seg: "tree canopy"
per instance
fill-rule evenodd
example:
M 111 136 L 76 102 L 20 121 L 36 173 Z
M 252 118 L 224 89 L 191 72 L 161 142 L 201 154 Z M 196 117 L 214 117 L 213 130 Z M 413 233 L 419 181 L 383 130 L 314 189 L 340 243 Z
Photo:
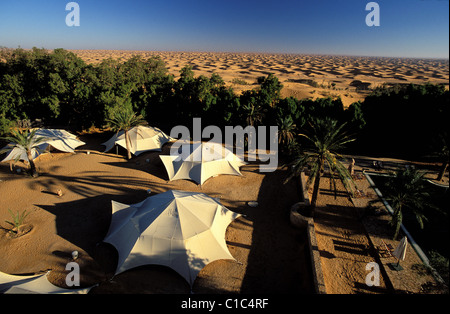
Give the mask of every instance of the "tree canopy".
M 144 118 L 150 124 L 166 131 L 177 125 L 191 126 L 193 117 L 200 117 L 209 124 L 223 128 L 227 125 L 277 125 L 289 139 L 282 142 L 291 148 L 280 150 L 288 154 L 300 139 L 295 132 L 300 132 L 315 118 L 329 118 L 346 124 L 348 130 L 355 134 L 356 141 L 346 149 L 355 153 L 378 154 L 397 157 L 406 155 L 410 158 L 420 158 L 435 152 L 437 148 L 431 144 L 438 135 L 446 132 L 446 120 L 449 104 L 449 91 L 441 84 L 383 86 L 376 89 L 363 101 L 355 103 L 345 110 L 340 98 L 297 99 L 293 97 L 282 98 L 281 93 L 283 86 L 277 77 L 272 74 L 258 78 L 257 87 L 238 94 L 217 74 L 196 76 L 189 65 L 182 68 L 178 80 L 169 74 L 164 62 L 158 57 L 143 58 L 137 55 L 125 61 L 107 59 L 96 65 L 87 64 L 74 53 L 61 49 L 49 50 L 34 48 L 30 50 L 18 49 L 0 51 L 0 134 L 8 134 L 8 129 L 18 121 L 39 119 L 47 126 L 64 126 L 75 131 L 93 127 L 101 128 L 107 124 L 107 118 L 121 106 L 126 106 Z

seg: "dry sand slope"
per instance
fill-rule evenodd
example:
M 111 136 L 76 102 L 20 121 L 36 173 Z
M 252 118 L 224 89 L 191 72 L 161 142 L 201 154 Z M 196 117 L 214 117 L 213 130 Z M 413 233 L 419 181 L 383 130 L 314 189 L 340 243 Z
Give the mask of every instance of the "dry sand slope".
M 298 98 L 336 97 L 340 96 L 345 106 L 349 106 L 353 102 L 363 100 L 367 93 L 361 90 L 357 91 L 358 81 L 362 83 L 361 87 L 367 85 L 371 88 L 384 84 L 407 83 L 423 84 L 427 82 L 448 84 L 449 76 L 449 60 L 436 60 L 340 56 L 284 54 L 248 53 L 179 52 L 114 51 L 104 50 L 72 50 L 87 63 L 96 64 L 107 58 L 120 59 L 125 61 L 134 55 L 140 55 L 146 58 L 153 56 L 160 56 L 165 63 L 170 73 L 177 78 L 181 69 L 187 65 L 191 65 L 196 75 L 204 75 L 209 77 L 213 73 L 219 74 L 228 85 L 232 85 L 236 92 L 256 87 L 257 78 L 272 73 L 283 83 L 282 97 L 292 96 Z

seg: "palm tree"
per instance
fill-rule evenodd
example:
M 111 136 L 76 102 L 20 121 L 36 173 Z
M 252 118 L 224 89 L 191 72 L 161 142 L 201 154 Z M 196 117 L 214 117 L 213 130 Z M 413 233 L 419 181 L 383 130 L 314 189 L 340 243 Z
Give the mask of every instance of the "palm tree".
M 248 90 L 243 92 L 240 98 L 240 105 L 241 103 L 240 112 L 243 121 L 249 126 L 256 126 L 262 123 L 266 114 L 267 108 L 262 105 L 260 97 L 257 91 L 253 90 Z
M 263 121 L 264 115 L 264 110 L 262 106 L 258 104 L 250 103 L 242 106 L 243 111 L 245 112 L 247 125 L 254 126 L 258 125 L 259 124 Z
M 30 130 L 20 131 L 12 130 L 10 136 L 4 137 L 3 139 L 10 142 L 5 149 L 0 150 L 0 155 L 6 152 L 10 152 L 16 148 L 19 152 L 13 157 L 16 162 L 21 159 L 24 152 L 30 167 L 30 172 L 33 177 L 37 177 L 38 175 L 35 164 L 33 160 L 33 151 L 43 152 L 39 147 L 46 139 L 45 137 L 36 137 L 36 130 L 28 131 Z
M 294 133 L 296 127 L 291 116 L 288 116 L 283 118 L 279 118 L 277 123 L 280 129 L 279 132 L 279 143 L 283 146 L 288 145 L 294 141 L 295 140 Z
M 113 131 L 119 132 L 123 130 L 125 134 L 125 138 L 127 153 L 127 158 L 130 159 L 132 158 L 130 149 L 130 145 L 129 130 L 137 126 L 147 124 L 142 115 L 138 115 L 138 116 L 134 113 L 132 109 L 127 108 L 123 108 L 112 112 L 109 119 L 106 119 Z
M 403 170 L 398 171 L 388 180 L 383 188 L 383 197 L 390 205 L 394 211 L 390 222 L 391 226 L 395 227 L 395 233 L 393 239 L 397 238 L 403 219 L 403 210 L 406 207 L 410 209 L 414 215 L 420 226 L 423 230 L 425 220 L 427 220 L 422 210 L 426 207 L 432 208 L 434 207 L 429 201 L 430 194 L 426 190 L 424 176 L 425 174 L 411 168 L 408 168 Z
M 338 158 L 343 158 L 336 152 L 343 148 L 345 144 L 355 140 L 342 131 L 346 124 L 339 125 L 337 121 L 327 118 L 323 120 L 314 119 L 310 125 L 311 127 L 309 134 L 298 134 L 306 139 L 310 150 L 302 152 L 298 158 L 292 164 L 292 174 L 286 181 L 299 174 L 307 166 L 311 166 L 311 171 L 307 183 L 308 187 L 314 179 L 313 193 L 311 200 L 311 216 L 316 206 L 321 178 L 326 166 L 328 166 L 330 173 L 330 188 L 334 188 L 337 193 L 336 182 L 336 178 L 341 181 L 347 191 L 351 192 L 352 188 L 356 186 L 347 168 Z

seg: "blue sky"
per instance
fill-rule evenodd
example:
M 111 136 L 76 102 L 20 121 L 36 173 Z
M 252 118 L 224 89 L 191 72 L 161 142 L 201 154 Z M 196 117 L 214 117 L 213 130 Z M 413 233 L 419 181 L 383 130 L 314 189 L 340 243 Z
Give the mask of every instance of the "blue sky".
M 77 0 L 80 7 L 80 27 L 69 27 L 65 24 L 67 0 L 0 0 L 0 46 L 30 48 L 34 46 L 39 48 L 152 50 L 167 51 L 207 51 L 262 52 L 319 54 L 409 57 L 449 58 L 449 0 L 379 0 L 380 14 L 380 27 L 368 27 L 364 22 L 369 11 L 364 10 L 369 0 L 317 0 L 313 1 L 293 0 L 164 0 L 131 0 L 127 1 L 109 0 Z

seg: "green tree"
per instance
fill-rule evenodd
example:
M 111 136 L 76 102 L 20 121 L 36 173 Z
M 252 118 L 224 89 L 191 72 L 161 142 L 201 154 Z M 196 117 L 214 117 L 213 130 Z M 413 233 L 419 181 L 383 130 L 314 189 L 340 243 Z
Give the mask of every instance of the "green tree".
M 304 107 L 300 105 L 300 101 L 297 99 L 293 97 L 288 97 L 286 98 L 280 99 L 275 108 L 275 116 L 279 119 L 280 119 L 287 116 L 291 116 L 291 118 L 295 121 L 301 117 L 299 116 L 302 116 L 304 111 Z
M 431 208 L 435 207 L 429 201 L 430 196 L 425 186 L 424 173 L 421 173 L 415 169 L 409 168 L 395 172 L 394 174 L 386 183 L 383 188 L 383 196 L 390 205 L 394 211 L 390 223 L 395 229 L 393 240 L 397 238 L 403 219 L 403 211 L 406 208 L 410 209 L 414 215 L 420 226 L 423 229 L 426 218 L 422 210 L 427 207 Z
M 60 124 L 78 126 L 92 121 L 91 116 L 96 116 L 96 111 L 93 86 L 97 80 L 93 66 L 86 65 L 82 59 L 77 57 L 74 53 L 61 49 L 56 49 L 51 53 L 44 49 L 33 48 L 30 52 L 18 48 L 2 55 L 5 61 L 0 68 L 0 114 L 10 121 L 21 119 L 40 119 L 52 124 Z
M 391 87 L 379 87 L 366 97 L 360 108 L 363 114 L 365 125 L 363 129 L 359 132 L 358 145 L 367 154 L 388 154 L 392 157 L 403 158 L 421 158 L 430 153 L 428 144 L 442 132 L 447 130 L 450 104 L 450 92 L 442 85 L 425 84 L 421 85 L 409 84 L 411 85 L 399 85 Z
M 251 126 L 256 126 L 262 124 L 264 120 L 267 110 L 267 108 L 261 103 L 258 91 L 252 90 L 245 90 L 240 97 L 240 102 L 241 106 L 240 110 L 241 118 L 240 116 L 241 122 L 239 123 L 244 123 Z
M 12 124 L 10 120 L 5 118 L 5 114 L 0 114 L 0 136 L 4 135 L 9 133 L 10 131 L 11 124 Z
M 147 113 L 151 112 L 156 114 L 160 113 L 160 104 L 167 98 L 171 96 L 173 76 L 167 75 L 167 70 L 163 61 L 157 57 L 152 57 L 144 60 L 141 56 L 133 56 L 125 62 L 121 62 L 110 58 L 105 60 L 95 68 L 97 77 L 94 95 L 98 99 L 97 103 L 106 118 L 110 110 L 116 106 L 117 99 L 130 99 L 133 111 L 147 118 Z
M 191 66 L 188 65 L 180 70 L 180 77 L 174 84 L 174 101 L 176 105 L 176 109 L 175 111 L 183 124 L 188 125 L 193 117 L 199 117 L 202 112 L 202 100 L 206 100 L 208 98 L 207 93 L 208 80 L 204 75 L 197 78 L 194 77 L 194 73 Z
M 307 165 L 312 168 L 307 182 L 308 187 L 314 181 L 313 193 L 311 200 L 311 215 L 316 207 L 318 197 L 321 177 L 326 167 L 329 169 L 330 179 L 330 188 L 332 188 L 337 192 L 336 182 L 337 178 L 341 181 L 348 192 L 352 192 L 355 184 L 347 168 L 339 159 L 343 157 L 337 153 L 348 143 L 354 141 L 344 130 L 345 124 L 340 124 L 335 120 L 327 118 L 323 119 L 314 119 L 310 125 L 311 128 L 307 134 L 300 134 L 300 136 L 306 140 L 306 144 L 307 150 L 302 151 L 299 157 L 292 162 L 292 173 L 288 180 L 294 176 L 299 175 Z
M 281 118 L 278 120 L 279 134 L 279 144 L 282 145 L 282 149 L 292 143 L 295 139 L 295 135 L 296 125 L 295 125 L 291 116 L 286 116 L 288 117 Z
M 361 107 L 362 106 L 361 102 L 356 102 L 352 104 L 345 110 L 344 114 L 347 122 L 348 122 L 349 126 L 356 130 L 360 130 L 363 129 L 366 123 L 364 119 L 364 116 Z
M 277 77 L 271 73 L 265 78 L 261 80 L 260 99 L 262 105 L 269 105 L 270 107 L 274 107 L 276 103 L 280 100 L 281 96 L 281 92 L 283 85 L 279 81 Z
M 241 108 L 239 96 L 236 95 L 231 87 L 226 87 L 223 85 L 215 87 L 214 92 L 216 96 L 216 100 L 214 104 L 209 108 L 207 115 L 208 121 L 211 121 L 211 125 L 212 124 L 220 126 L 224 126 L 232 124 L 236 124 L 238 120 L 239 114 Z
M 111 129 L 117 132 L 124 131 L 127 153 L 127 158 L 130 159 L 132 158 L 130 148 L 130 143 L 129 130 L 137 126 L 146 124 L 146 122 L 141 115 L 136 115 L 131 108 L 124 106 L 126 107 L 117 108 L 115 111 L 111 112 L 110 117 L 107 121 L 110 125 Z
M 146 117 L 147 112 L 153 111 L 148 106 L 149 103 L 158 103 L 163 95 L 166 93 L 168 84 L 171 90 L 172 77 L 168 75 L 168 71 L 163 61 L 158 57 L 152 57 L 144 60 L 141 56 L 134 56 L 123 64 L 120 70 L 123 74 L 124 82 L 121 84 L 127 86 L 124 90 L 123 98 L 130 96 L 133 104 L 133 110 Z
M 22 156 L 24 152 L 28 162 L 30 166 L 30 173 L 33 177 L 37 177 L 38 175 L 35 164 L 33 160 L 33 150 L 41 151 L 39 147 L 46 139 L 45 137 L 36 137 L 36 130 L 29 131 L 27 130 L 23 131 L 19 131 L 13 130 L 10 136 L 4 137 L 3 139 L 10 142 L 5 149 L 0 150 L 0 155 L 6 152 L 10 152 L 14 149 L 18 149 L 18 153 L 15 155 L 15 159 L 16 163 Z

